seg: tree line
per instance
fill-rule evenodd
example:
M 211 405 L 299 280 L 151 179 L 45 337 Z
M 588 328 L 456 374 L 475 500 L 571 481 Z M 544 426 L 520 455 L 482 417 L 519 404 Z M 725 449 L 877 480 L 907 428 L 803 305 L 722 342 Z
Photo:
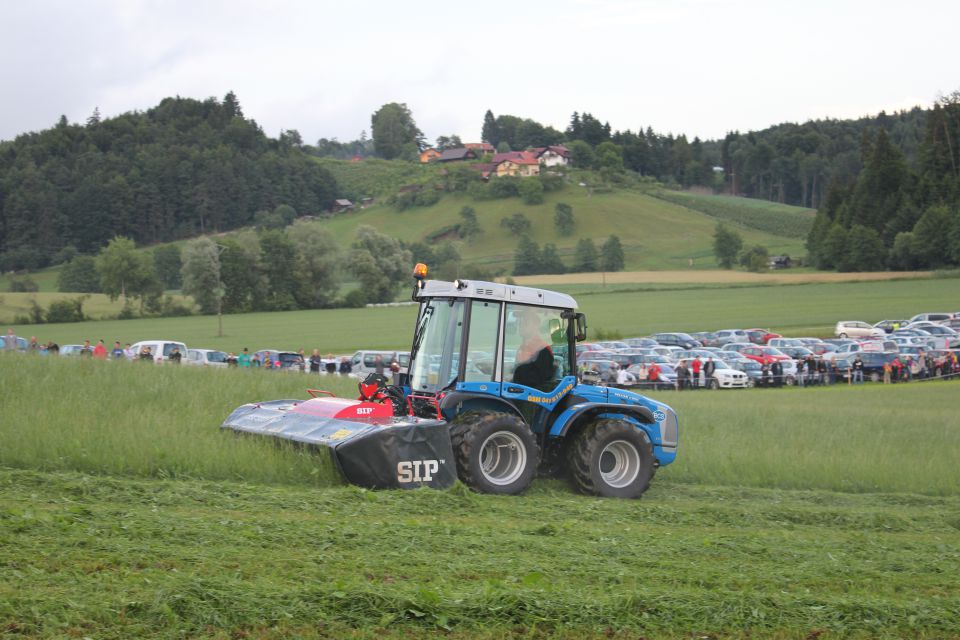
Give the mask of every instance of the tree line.
M 860 158 L 864 168 L 858 174 L 834 180 L 825 196 L 807 240 L 808 256 L 818 268 L 851 271 L 894 269 L 940 268 L 960 265 L 960 90 L 939 99 L 926 116 L 923 136 L 912 158 L 897 145 L 886 129 L 881 128 L 874 134 L 865 131 L 860 144 Z
M 34 269 L 65 260 L 72 248 L 84 254 L 97 253 L 113 236 L 122 235 L 144 245 L 250 225 L 257 213 L 286 204 L 305 214 L 322 212 L 338 194 L 335 179 L 305 153 L 297 131 L 285 131 L 276 139 L 268 138 L 254 120 L 244 117 L 236 96 L 231 92 L 222 99 L 168 98 L 146 112 L 133 112 L 102 120 L 97 110 L 84 124 L 70 124 L 63 116 L 53 128 L 0 143 L 0 270 Z

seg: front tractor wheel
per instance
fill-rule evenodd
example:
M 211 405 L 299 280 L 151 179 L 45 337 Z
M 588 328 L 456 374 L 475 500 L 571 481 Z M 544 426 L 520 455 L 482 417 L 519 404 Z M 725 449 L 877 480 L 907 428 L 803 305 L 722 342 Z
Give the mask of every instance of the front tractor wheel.
M 575 439 L 568 450 L 568 461 L 572 483 L 583 493 L 607 497 L 638 498 L 648 487 L 654 473 L 652 447 L 643 434 L 629 421 L 613 419 L 602 419 L 589 424 Z
M 473 490 L 484 493 L 503 494 L 517 494 L 525 490 L 532 480 L 538 464 L 538 449 L 534 435 L 524 421 L 516 416 L 503 413 L 478 413 L 470 412 L 459 417 L 451 424 L 451 439 L 460 480 Z

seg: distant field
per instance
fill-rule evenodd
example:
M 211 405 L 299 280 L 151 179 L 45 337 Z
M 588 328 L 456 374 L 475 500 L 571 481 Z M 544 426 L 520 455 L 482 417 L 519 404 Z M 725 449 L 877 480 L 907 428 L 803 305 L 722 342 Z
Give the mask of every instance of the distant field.
M 607 289 L 588 284 L 550 285 L 576 295 L 580 308 L 588 315 L 588 336 L 595 336 L 598 329 L 628 337 L 669 330 L 690 331 L 759 326 L 792 335 L 830 335 L 837 320 L 856 319 L 875 322 L 887 318 L 907 318 L 919 312 L 960 307 L 960 278 L 923 278 L 914 280 L 780 284 L 618 284 Z M 318 349 L 325 353 L 349 353 L 362 348 L 408 349 L 411 341 L 416 307 L 409 305 L 392 307 L 241 314 L 223 316 L 224 337 L 218 339 L 216 316 L 199 316 L 15 327 L 19 335 L 37 335 L 43 342 L 51 338 L 60 343 L 81 343 L 84 339 L 129 342 L 151 338 L 177 338 L 189 346 L 238 351 L 243 348 Z
M 0 322 L 12 323 L 17 316 L 29 316 L 34 301 L 46 310 L 52 301 L 67 299 L 71 300 L 83 297 L 83 314 L 93 320 L 100 320 L 106 318 L 114 318 L 122 311 L 124 304 L 122 297 L 112 301 L 104 294 L 61 293 L 53 291 L 42 291 L 31 293 L 0 293 Z M 173 295 L 174 299 L 178 301 L 186 301 L 189 305 L 193 304 L 192 299 L 179 295 Z M 135 312 L 139 312 L 139 302 L 131 301 Z

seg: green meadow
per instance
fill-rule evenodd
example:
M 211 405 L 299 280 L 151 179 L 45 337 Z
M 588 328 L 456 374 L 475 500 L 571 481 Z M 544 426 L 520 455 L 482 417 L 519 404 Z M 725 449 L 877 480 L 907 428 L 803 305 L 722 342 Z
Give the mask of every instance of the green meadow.
M 659 331 L 689 331 L 763 327 L 789 335 L 831 336 L 836 321 L 854 319 L 874 322 L 888 318 L 908 318 L 919 312 L 960 309 L 960 277 L 868 282 L 752 285 L 618 285 L 607 288 L 579 285 L 563 285 L 550 288 L 573 293 L 588 319 L 588 334 L 593 339 L 601 329 L 605 335 L 640 336 Z M 217 337 L 218 323 L 215 316 L 120 320 L 14 327 L 20 336 L 36 335 L 42 342 L 52 339 L 61 344 L 82 343 L 83 339 L 129 342 L 152 338 L 179 339 L 191 347 L 216 348 L 231 351 L 266 348 L 320 350 L 325 353 L 350 353 L 358 349 L 409 349 L 416 312 L 414 305 L 383 307 L 223 315 L 223 337 Z
M 6 355 L 0 361 L 0 596 L 0 636 L 23 638 L 526 638 L 956 638 L 960 607 L 960 468 L 956 463 L 956 382 L 877 386 L 659 394 L 682 418 L 678 462 L 658 471 L 650 490 L 638 501 L 605 500 L 576 495 L 563 480 L 539 478 L 522 497 L 476 495 L 457 485 L 453 489 L 373 492 L 341 484 L 325 455 L 219 430 L 219 424 L 237 404 L 258 399 L 305 396 L 305 386 L 328 388 L 348 397 L 356 391 L 350 380 L 260 371 L 218 370 Z

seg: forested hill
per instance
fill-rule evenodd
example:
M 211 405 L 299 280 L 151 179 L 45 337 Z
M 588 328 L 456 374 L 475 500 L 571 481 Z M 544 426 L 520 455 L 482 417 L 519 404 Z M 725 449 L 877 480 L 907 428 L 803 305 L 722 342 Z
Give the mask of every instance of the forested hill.
M 0 143 L 0 269 L 38 268 L 49 263 L 68 245 L 83 253 L 94 253 L 116 235 L 126 235 L 141 244 L 172 240 L 249 224 L 257 211 L 289 204 L 301 215 L 327 209 L 336 195 L 336 183 L 330 173 L 304 154 L 296 131 L 281 134 L 278 140 L 268 138 L 254 120 L 245 118 L 232 91 L 221 101 L 168 98 L 152 109 L 101 120 L 97 112 L 83 125 L 69 124 L 63 116 L 52 129 L 20 136 L 13 141 Z

